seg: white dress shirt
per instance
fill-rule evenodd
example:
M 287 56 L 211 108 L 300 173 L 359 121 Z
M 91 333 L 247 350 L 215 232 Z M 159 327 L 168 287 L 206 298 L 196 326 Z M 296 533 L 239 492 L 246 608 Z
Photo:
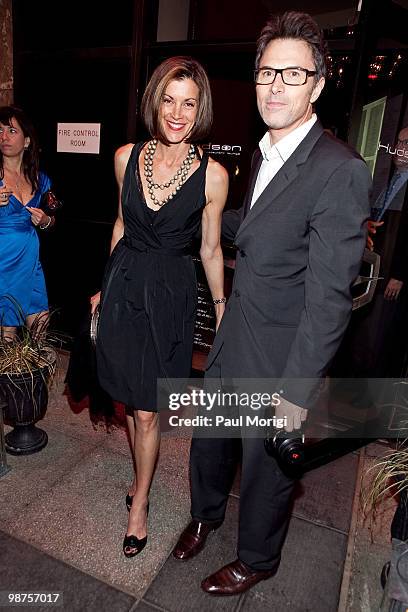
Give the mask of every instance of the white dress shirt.
M 269 131 L 265 133 L 259 144 L 263 159 L 256 181 L 250 208 L 254 205 L 259 196 L 303 140 L 318 119 L 315 113 L 310 119 L 292 131 L 272 146 Z

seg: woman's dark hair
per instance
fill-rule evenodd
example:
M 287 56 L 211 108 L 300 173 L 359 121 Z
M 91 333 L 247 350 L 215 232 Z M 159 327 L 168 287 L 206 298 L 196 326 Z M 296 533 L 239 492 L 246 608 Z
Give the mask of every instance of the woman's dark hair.
M 293 39 L 303 41 L 307 43 L 312 51 L 316 73 L 315 78 L 316 82 L 321 78 L 326 76 L 326 67 L 327 47 L 322 30 L 309 14 L 305 13 L 291 11 L 275 17 L 270 20 L 263 29 L 257 42 L 257 51 L 255 65 L 257 71 L 259 67 L 260 60 L 268 44 L 272 41 L 278 39 Z
M 213 114 L 211 90 L 207 75 L 201 64 L 190 57 L 180 56 L 175 56 L 164 61 L 155 69 L 144 93 L 141 104 L 141 113 L 145 124 L 151 136 L 168 145 L 170 144 L 163 132 L 159 120 L 159 110 L 168 84 L 173 80 L 192 79 L 197 86 L 199 91 L 197 114 L 195 123 L 186 141 L 188 143 L 196 143 L 201 142 L 207 137 L 212 125 Z
M 39 186 L 39 145 L 35 129 L 32 123 L 23 110 L 15 106 L 0 106 L 0 122 L 4 125 L 12 126 L 13 119 L 17 122 L 22 130 L 25 137 L 29 137 L 30 141 L 28 147 L 24 150 L 22 163 L 24 176 L 31 184 L 33 192 L 37 191 Z M 0 179 L 4 178 L 3 154 L 0 151 Z

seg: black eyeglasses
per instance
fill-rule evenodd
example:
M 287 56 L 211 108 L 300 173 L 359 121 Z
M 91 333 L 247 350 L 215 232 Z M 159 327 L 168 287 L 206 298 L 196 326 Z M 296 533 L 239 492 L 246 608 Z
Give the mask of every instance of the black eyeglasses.
M 254 79 L 256 84 L 261 85 L 269 85 L 273 84 L 276 78 L 277 74 L 280 74 L 283 82 L 288 85 L 297 86 L 305 84 L 309 76 L 314 76 L 318 72 L 299 67 L 290 67 L 279 69 L 268 67 L 263 67 L 254 71 Z

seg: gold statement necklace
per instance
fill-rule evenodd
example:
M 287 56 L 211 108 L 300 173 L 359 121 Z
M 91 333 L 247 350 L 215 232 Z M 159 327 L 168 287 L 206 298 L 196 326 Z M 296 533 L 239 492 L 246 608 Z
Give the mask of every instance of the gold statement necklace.
M 187 179 L 191 167 L 196 155 L 195 146 L 191 143 L 187 156 L 184 160 L 174 176 L 168 181 L 164 183 L 155 183 L 153 176 L 153 160 L 157 145 L 157 139 L 154 139 L 147 144 L 144 156 L 144 173 L 148 186 L 148 191 L 150 198 L 155 205 L 161 207 L 174 197 Z M 175 185 L 174 189 L 167 197 L 160 201 L 154 194 L 154 190 L 169 188 L 171 185 Z

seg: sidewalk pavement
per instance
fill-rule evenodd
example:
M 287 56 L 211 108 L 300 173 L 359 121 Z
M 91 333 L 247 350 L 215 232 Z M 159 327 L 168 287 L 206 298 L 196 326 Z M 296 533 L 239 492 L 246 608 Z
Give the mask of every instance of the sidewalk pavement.
M 239 481 L 238 477 L 230 496 L 227 517 L 222 527 L 209 537 L 208 544 L 200 555 L 188 562 L 178 562 L 170 556 L 179 534 L 189 520 L 188 456 L 190 440 L 164 435 L 157 470 L 150 495 L 149 540 L 144 552 L 135 559 L 126 559 L 121 549 L 127 523 L 125 496 L 132 477 L 132 468 L 125 429 L 119 426 L 110 431 L 92 424 L 87 408 L 78 413 L 72 409 L 64 392 L 65 355 L 62 368 L 51 393 L 47 415 L 38 425 L 47 431 L 50 442 L 41 452 L 27 456 L 8 456 L 10 471 L 0 479 L 0 591 L 62 592 L 63 602 L 59 608 L 70 612 L 119 611 L 125 610 L 179 612 L 289 610 L 293 612 L 371 612 L 377 609 L 381 600 L 380 571 L 390 554 L 389 528 L 394 506 L 393 500 L 374 530 L 374 542 L 368 522 L 363 520 L 360 503 L 361 482 L 375 458 L 388 449 L 378 442 L 306 474 L 297 487 L 292 517 L 279 571 L 274 578 L 260 583 L 245 595 L 216 599 L 201 591 L 200 583 L 203 578 L 236 557 Z

